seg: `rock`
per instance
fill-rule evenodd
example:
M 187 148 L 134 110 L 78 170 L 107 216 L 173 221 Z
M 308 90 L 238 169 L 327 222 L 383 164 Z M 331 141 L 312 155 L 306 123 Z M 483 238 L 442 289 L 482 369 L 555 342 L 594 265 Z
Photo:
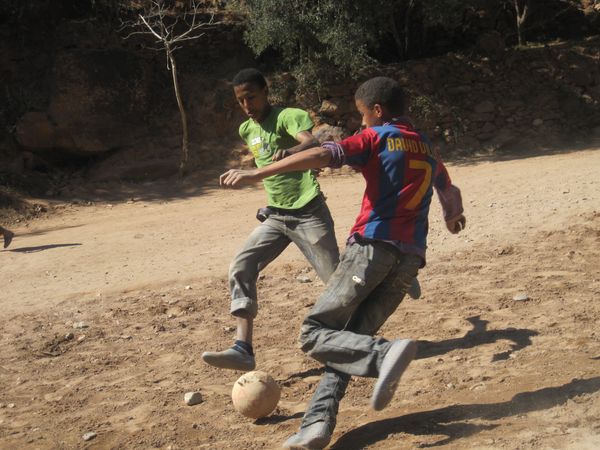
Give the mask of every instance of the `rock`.
M 103 161 L 95 165 L 90 172 L 90 178 L 96 181 L 114 181 L 119 180 L 142 181 L 152 180 L 171 176 L 177 173 L 178 169 L 178 160 L 174 156 L 163 158 L 159 158 L 144 160 L 142 155 L 136 157 L 137 151 L 124 150 L 123 152 L 116 153 L 110 156 Z
M 496 130 L 496 126 L 492 123 L 490 122 L 486 122 L 482 128 L 481 131 L 483 133 L 491 133 L 495 131 Z
M 76 329 L 81 329 L 88 328 L 89 326 L 89 325 L 82 321 L 78 322 L 73 323 L 73 328 Z
M 474 111 L 479 114 L 484 113 L 491 113 L 495 111 L 495 106 L 493 102 L 489 101 L 485 101 L 481 102 L 475 106 Z
M 520 293 L 513 296 L 513 300 L 516 301 L 525 301 L 529 300 L 529 296 L 525 293 Z
M 192 286 L 188 285 L 186 285 L 184 289 L 187 290 L 191 290 L 192 288 Z
M 98 435 L 94 432 L 86 432 L 82 437 L 83 440 L 85 441 L 89 441 L 95 438 Z
M 471 86 L 463 85 L 459 86 L 455 86 L 451 87 L 446 91 L 450 94 L 453 95 L 462 95 L 467 94 L 472 90 Z
M 193 406 L 199 404 L 203 401 L 202 396 L 200 392 L 189 392 L 185 393 L 184 398 L 185 403 L 189 406 Z
M 64 338 L 65 340 L 69 341 L 73 339 L 74 339 L 74 334 L 70 332 L 66 334 Z
M 311 283 L 312 281 L 312 279 L 305 275 L 298 275 L 300 276 L 296 277 L 297 281 L 298 281 L 301 283 Z
M 543 125 L 544 121 L 542 119 L 538 118 L 537 118 L 533 120 L 532 125 L 536 127 Z
M 340 141 L 348 135 L 343 128 L 330 125 L 326 124 L 322 124 L 314 128 L 313 129 L 312 133 L 315 137 L 320 143 L 327 141 Z
M 505 39 L 499 32 L 495 31 L 489 31 L 482 34 L 479 38 L 477 43 L 477 47 L 482 54 L 493 57 L 497 57 L 503 54 L 506 46 Z
M 14 407 L 17 406 L 13 403 L 9 403 L 8 405 L 7 403 L 7 407 L 10 409 L 16 408 Z
M 593 83 L 593 77 L 590 69 L 575 65 L 571 65 L 569 73 L 569 79 L 574 85 L 582 87 L 587 87 Z
M 332 117 L 336 115 L 338 111 L 339 108 L 337 104 L 329 100 L 323 100 L 323 101 L 319 110 L 320 113 L 326 116 Z

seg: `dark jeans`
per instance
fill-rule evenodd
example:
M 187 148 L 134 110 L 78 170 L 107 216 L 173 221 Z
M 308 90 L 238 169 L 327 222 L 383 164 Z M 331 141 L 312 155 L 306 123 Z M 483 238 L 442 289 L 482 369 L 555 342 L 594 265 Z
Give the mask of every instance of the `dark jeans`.
M 344 394 L 351 375 L 370 377 L 378 377 L 381 364 L 391 344 L 386 339 L 373 337 L 391 314 L 396 310 L 415 277 L 422 262 L 419 256 L 402 253 L 390 244 L 379 242 L 359 242 L 348 247 L 323 293 L 304 321 L 301 329 L 300 342 L 302 350 L 327 366 L 304 416 L 302 426 L 307 426 L 318 421 L 326 421 L 333 432 L 340 401 Z

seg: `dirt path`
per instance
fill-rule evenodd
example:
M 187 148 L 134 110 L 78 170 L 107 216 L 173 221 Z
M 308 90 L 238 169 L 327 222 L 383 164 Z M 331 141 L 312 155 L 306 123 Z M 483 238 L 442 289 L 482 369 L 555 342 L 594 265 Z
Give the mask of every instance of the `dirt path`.
M 232 384 L 239 374 L 208 368 L 197 361 L 200 350 L 228 345 L 232 337 L 227 309 L 226 271 L 230 260 L 256 222 L 252 214 L 265 201 L 261 189 L 227 192 L 216 188 L 200 197 L 164 202 L 135 202 L 74 208 L 65 213 L 15 230 L 18 234 L 9 250 L 0 251 L 0 308 L 0 448 L 200 448 L 231 449 L 276 448 L 296 427 L 320 373 L 317 365 L 303 356 L 294 343 L 300 321 L 322 288 L 320 281 L 300 285 L 295 277 L 308 266 L 293 247 L 266 270 L 260 286 L 261 307 L 256 338 L 260 368 L 274 375 L 283 387 L 283 398 L 276 415 L 254 424 L 233 412 L 228 396 Z M 600 150 L 590 150 L 552 156 L 450 167 L 452 178 L 462 188 L 469 230 L 456 238 L 444 231 L 436 199 L 433 206 L 427 267 L 419 274 L 425 295 L 417 302 L 406 301 L 380 333 L 386 337 L 409 336 L 423 340 L 419 353 L 390 408 L 377 414 L 367 408 L 372 380 L 354 380 L 343 403 L 331 448 L 529 448 L 600 449 L 600 304 Z M 360 175 L 323 177 L 321 181 L 335 220 L 340 245 L 357 212 L 363 185 Z M 199 388 L 206 400 L 196 408 L 183 407 L 183 392 Z M 526 292 L 531 299 L 520 303 L 511 299 L 518 292 Z M 80 435 L 95 430 L 97 438 L 85 443 Z M 88 328 L 72 328 L 83 320 Z

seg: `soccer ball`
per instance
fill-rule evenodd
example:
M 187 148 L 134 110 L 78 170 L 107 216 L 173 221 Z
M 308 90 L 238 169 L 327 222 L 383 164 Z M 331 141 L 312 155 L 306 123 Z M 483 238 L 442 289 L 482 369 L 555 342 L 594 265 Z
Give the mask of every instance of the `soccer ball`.
M 267 416 L 274 410 L 278 403 L 280 398 L 280 388 L 273 378 L 266 373 L 261 371 L 252 371 L 241 376 L 234 384 L 231 395 L 234 407 L 238 412 L 247 417 L 255 419 L 261 418 Z

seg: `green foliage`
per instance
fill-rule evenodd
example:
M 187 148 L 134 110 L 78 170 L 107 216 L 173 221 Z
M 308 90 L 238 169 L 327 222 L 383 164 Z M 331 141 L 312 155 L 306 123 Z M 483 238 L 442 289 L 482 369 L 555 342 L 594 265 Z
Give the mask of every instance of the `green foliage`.
M 243 4 L 248 18 L 247 30 L 245 37 L 248 44 L 256 54 L 261 54 L 270 49 L 274 49 L 281 55 L 282 61 L 294 73 L 301 91 L 314 89 L 319 80 L 330 79 L 336 74 L 356 76 L 362 67 L 370 61 L 367 52 L 368 35 L 362 11 L 364 9 L 363 2 L 355 1 L 338 2 L 334 0 L 324 0 L 313 2 L 298 0 L 248 0 Z

